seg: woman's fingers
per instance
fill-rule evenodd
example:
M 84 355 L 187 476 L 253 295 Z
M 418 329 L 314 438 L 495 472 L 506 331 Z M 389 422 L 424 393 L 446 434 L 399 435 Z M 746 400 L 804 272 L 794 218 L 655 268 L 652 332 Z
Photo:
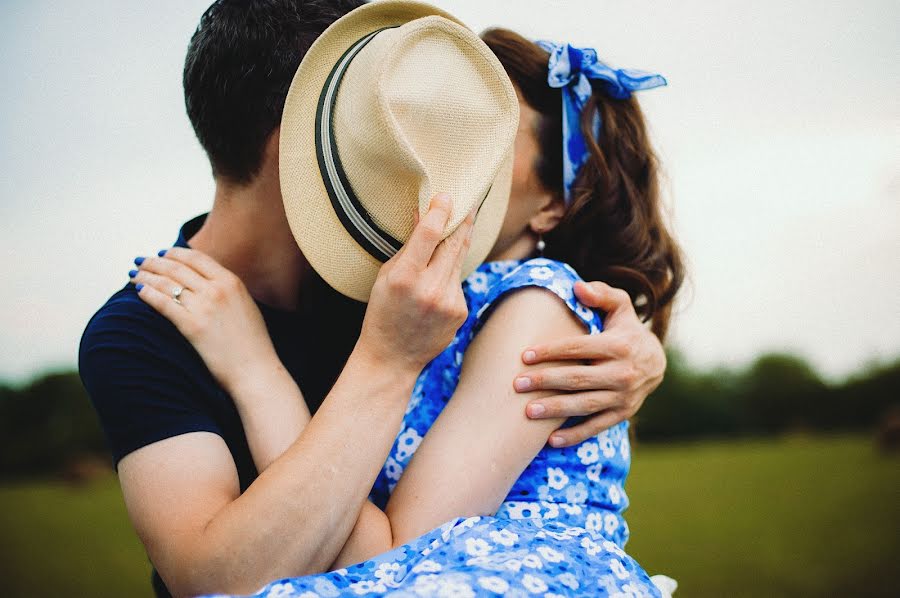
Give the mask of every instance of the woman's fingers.
M 468 255 L 470 248 L 478 209 L 474 208 L 460 226 L 460 232 L 463 242 L 460 250 L 457 254 L 453 271 L 451 275 L 453 279 L 459 281 L 462 277 L 462 271 L 463 265 Z
M 420 271 L 425 270 L 428 266 L 436 249 L 442 240 L 444 231 L 451 214 L 451 202 L 448 194 L 440 193 L 433 198 L 428 211 L 415 228 L 410 238 L 405 245 L 404 258 L 411 260 L 413 266 Z
M 138 267 L 139 271 L 146 272 L 166 277 L 179 286 L 196 291 L 200 291 L 208 286 L 208 280 L 191 267 L 173 259 L 166 257 L 151 257 L 143 260 Z
M 189 312 L 183 306 L 176 303 L 173 299 L 171 293 L 160 291 L 158 288 L 142 283 L 137 284 L 138 295 L 142 300 L 153 308 L 180 329 L 189 316 Z
M 170 301 L 176 306 L 181 307 L 175 300 L 175 291 L 180 289 L 178 300 L 185 304 L 191 292 L 180 283 L 165 276 L 144 270 L 132 271 L 131 282 L 136 285 L 140 285 L 144 288 L 151 288 L 164 295 L 168 296 Z
M 614 409 L 609 409 L 575 426 L 568 428 L 561 428 L 553 432 L 548 441 L 551 446 L 559 448 L 574 446 L 586 440 L 596 436 L 600 433 L 627 419 L 623 413 Z
M 159 252 L 160 257 L 180 263 L 190 268 L 203 277 L 211 280 L 220 278 L 233 274 L 217 262 L 212 258 L 204 253 L 196 250 L 180 247 L 174 247 Z

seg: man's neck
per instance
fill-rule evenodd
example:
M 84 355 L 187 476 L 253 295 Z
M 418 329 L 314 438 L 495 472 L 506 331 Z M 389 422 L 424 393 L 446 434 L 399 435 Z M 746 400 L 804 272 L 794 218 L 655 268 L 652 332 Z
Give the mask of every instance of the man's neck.
M 296 309 L 301 280 L 309 268 L 292 235 L 283 208 L 277 177 L 261 175 L 246 185 L 235 185 L 218 179 L 213 207 L 200 230 L 188 241 L 191 247 L 209 255 L 240 278 L 257 301 L 282 310 Z

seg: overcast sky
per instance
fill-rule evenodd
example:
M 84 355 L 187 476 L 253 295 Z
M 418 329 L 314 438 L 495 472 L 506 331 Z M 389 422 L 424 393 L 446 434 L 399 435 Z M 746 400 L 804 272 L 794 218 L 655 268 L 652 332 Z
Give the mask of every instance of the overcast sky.
M 900 356 L 900 33 L 900 4 L 891 0 L 865 2 L 689 0 L 673 3 L 632 0 L 529 1 L 435 0 L 475 29 L 501 24 L 531 36 L 594 46 L 610 64 L 662 72 L 671 86 L 640 95 L 667 173 L 668 197 L 676 229 L 690 260 L 691 282 L 677 314 L 673 341 L 698 365 L 740 365 L 767 349 L 799 351 L 830 377 L 843 375 L 874 359 Z M 213 189 L 208 166 L 184 113 L 181 74 L 186 44 L 209 0 L 39 2 L 35 0 L 5 0 L 0 5 L 0 278 L 0 378 L 22 379 L 44 368 L 74 366 L 80 333 L 91 314 L 125 281 L 132 258 L 171 244 L 182 221 L 209 209 Z

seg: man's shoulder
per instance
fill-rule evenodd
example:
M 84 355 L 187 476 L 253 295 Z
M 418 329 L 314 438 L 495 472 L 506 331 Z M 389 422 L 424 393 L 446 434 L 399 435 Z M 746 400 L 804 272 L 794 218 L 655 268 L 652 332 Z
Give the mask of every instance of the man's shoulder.
M 82 381 L 104 429 L 115 463 L 132 451 L 167 438 L 191 432 L 212 432 L 225 437 L 218 417 L 227 407 L 224 395 L 220 395 L 211 375 L 190 344 L 166 318 L 159 314 L 138 297 L 134 287 L 128 286 L 111 296 L 89 321 L 82 337 L 79 352 L 79 370 Z
M 133 285 L 127 285 L 112 295 L 89 320 L 82 336 L 79 353 L 82 360 L 95 349 L 109 348 L 114 349 L 140 349 L 146 351 L 164 351 L 168 348 L 176 346 L 183 348 L 189 344 L 172 323 L 139 298 Z

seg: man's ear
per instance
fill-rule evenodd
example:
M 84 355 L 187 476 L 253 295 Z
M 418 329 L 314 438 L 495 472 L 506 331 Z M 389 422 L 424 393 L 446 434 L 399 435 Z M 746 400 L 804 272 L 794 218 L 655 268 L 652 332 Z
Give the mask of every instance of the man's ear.
M 274 129 L 266 141 L 265 152 L 274 159 L 275 163 L 277 164 L 279 160 L 280 142 L 280 126 Z
M 565 213 L 565 205 L 562 197 L 554 194 L 548 194 L 546 202 L 539 210 L 529 221 L 529 228 L 536 234 L 544 234 L 552 230 L 558 225 Z

